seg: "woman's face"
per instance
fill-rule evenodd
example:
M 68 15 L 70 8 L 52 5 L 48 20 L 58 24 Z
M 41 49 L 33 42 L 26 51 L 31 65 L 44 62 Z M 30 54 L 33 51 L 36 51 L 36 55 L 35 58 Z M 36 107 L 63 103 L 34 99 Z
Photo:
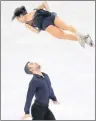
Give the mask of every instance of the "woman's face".
M 17 20 L 22 23 L 25 23 L 25 16 L 19 16 L 21 17 L 17 17 Z

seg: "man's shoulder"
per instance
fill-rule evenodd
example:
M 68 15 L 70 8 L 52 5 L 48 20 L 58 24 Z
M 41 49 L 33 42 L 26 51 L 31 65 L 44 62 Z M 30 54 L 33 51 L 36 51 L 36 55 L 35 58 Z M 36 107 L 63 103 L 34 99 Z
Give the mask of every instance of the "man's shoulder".
M 49 75 L 47 73 L 43 72 L 41 73 L 48 78 L 49 79 L 50 79 Z
M 46 76 L 48 76 L 48 74 L 44 72 L 41 73 L 44 74 Z
M 37 79 L 37 77 L 33 75 L 32 79 L 30 80 L 32 81 L 36 81 Z
M 36 77 L 33 76 L 29 83 L 29 85 L 32 84 L 37 84 L 38 83 L 38 79 L 37 81 Z

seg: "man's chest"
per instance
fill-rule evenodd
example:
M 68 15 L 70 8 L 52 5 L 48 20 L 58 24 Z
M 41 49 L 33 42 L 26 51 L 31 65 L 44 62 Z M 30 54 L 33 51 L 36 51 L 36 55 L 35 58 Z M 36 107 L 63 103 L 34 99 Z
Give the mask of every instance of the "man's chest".
M 50 88 L 51 84 L 49 79 L 45 77 L 43 78 L 38 79 L 39 85 L 39 87 L 44 88 Z

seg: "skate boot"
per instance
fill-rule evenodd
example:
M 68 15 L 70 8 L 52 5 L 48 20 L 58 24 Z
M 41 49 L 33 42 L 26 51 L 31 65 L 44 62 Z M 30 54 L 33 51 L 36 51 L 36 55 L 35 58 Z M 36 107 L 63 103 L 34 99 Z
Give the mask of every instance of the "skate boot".
M 81 46 L 81 47 L 85 48 L 85 42 L 83 38 L 82 37 L 78 37 L 79 43 Z
M 81 47 L 85 48 L 85 42 L 83 38 L 83 35 L 81 33 L 77 32 L 76 31 L 76 35 L 78 39 L 79 43 L 81 46 Z
M 95 46 L 94 45 L 94 44 L 89 34 L 86 35 L 81 37 L 85 42 L 85 43 L 91 47 Z
M 89 34 L 85 35 L 82 34 L 78 32 L 76 34 L 78 38 L 78 40 L 80 44 L 83 48 L 85 48 L 85 44 L 86 44 L 92 47 L 94 46 L 94 44 Z

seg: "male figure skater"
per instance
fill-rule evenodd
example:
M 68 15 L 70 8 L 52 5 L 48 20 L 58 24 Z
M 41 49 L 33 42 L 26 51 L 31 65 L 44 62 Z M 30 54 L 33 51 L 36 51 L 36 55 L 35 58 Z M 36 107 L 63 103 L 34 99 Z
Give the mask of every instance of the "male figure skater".
M 26 101 L 24 109 L 25 115 L 24 114 L 23 119 L 25 119 L 31 116 L 29 115 L 30 111 L 30 108 L 33 96 L 35 95 L 35 99 L 36 98 L 34 103 L 33 104 L 31 108 L 31 113 L 33 120 L 55 120 L 55 116 L 54 115 L 51 111 L 48 106 L 49 106 L 49 99 L 53 99 L 52 100 L 55 104 L 58 103 L 57 99 L 51 86 L 51 83 L 49 78 L 47 74 L 43 72 L 41 72 L 41 66 L 37 63 L 27 62 L 24 68 L 25 72 L 28 74 L 33 74 L 33 77 L 29 84 L 29 86 L 27 94 Z

